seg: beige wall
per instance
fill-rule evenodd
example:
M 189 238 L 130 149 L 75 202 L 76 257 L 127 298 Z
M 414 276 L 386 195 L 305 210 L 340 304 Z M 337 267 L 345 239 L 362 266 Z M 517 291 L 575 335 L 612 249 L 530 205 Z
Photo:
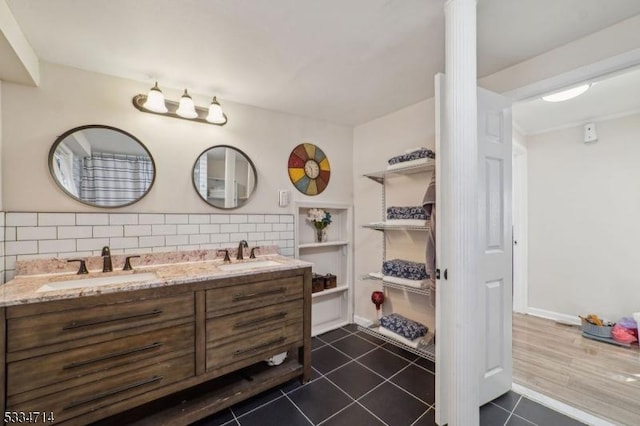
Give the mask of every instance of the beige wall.
M 599 141 L 594 144 L 583 144 L 583 130 L 582 126 L 528 137 L 529 273 L 529 307 L 570 315 L 596 313 L 615 321 L 640 309 L 638 294 L 640 286 L 638 244 L 640 240 L 640 168 L 637 163 L 640 156 L 640 114 L 596 123 Z
M 110 211 L 125 212 L 177 212 L 210 213 L 221 212 L 204 203 L 194 190 L 191 179 L 192 167 L 199 154 L 211 145 L 224 144 L 238 147 L 252 159 L 258 171 L 258 185 L 255 195 L 248 204 L 232 212 L 239 213 L 292 213 L 294 207 L 278 208 L 277 189 L 290 189 L 293 201 L 312 198 L 301 195 L 290 183 L 287 172 L 287 162 L 290 151 L 301 142 L 311 142 L 322 148 L 330 160 L 332 168 L 331 181 L 327 189 L 312 200 L 350 203 L 352 199 L 352 128 L 229 102 L 222 102 L 229 120 L 227 126 L 221 127 L 141 113 L 132 106 L 132 97 L 138 93 L 147 93 L 150 83 L 142 83 L 43 62 L 40 87 L 34 88 L 4 82 L 2 86 L 3 190 L 5 211 L 105 211 L 80 204 L 67 196 L 54 184 L 47 167 L 48 150 L 58 135 L 73 127 L 89 124 L 102 124 L 118 127 L 138 137 L 147 147 L 154 158 L 157 168 L 156 182 L 150 193 L 138 203 Z M 193 95 L 196 105 L 208 105 L 210 97 Z M 167 99 L 178 100 L 180 91 L 164 90 Z

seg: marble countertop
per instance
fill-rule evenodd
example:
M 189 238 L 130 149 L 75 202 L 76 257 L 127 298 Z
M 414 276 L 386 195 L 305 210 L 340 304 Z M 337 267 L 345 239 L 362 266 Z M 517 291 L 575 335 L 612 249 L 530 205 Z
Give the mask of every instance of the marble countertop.
M 248 264 L 269 260 L 279 264 L 232 271 L 225 271 L 219 267 L 226 264 L 220 258 L 161 264 L 146 264 L 134 266 L 134 271 L 115 271 L 106 273 L 90 270 L 89 274 L 80 275 L 67 271 L 58 273 L 54 273 L 19 275 L 5 284 L 0 286 L 0 307 L 67 299 L 104 294 L 146 289 L 192 283 L 208 280 L 245 276 L 261 273 L 289 270 L 313 266 L 311 263 L 275 254 L 266 254 L 242 261 L 232 260 L 232 264 L 244 263 Z M 124 276 L 131 281 L 124 283 L 93 285 L 86 287 L 37 291 L 42 287 L 48 284 L 95 278 L 111 277 Z M 157 278 L 146 278 L 142 276 L 140 281 L 128 276 L 153 272 Z

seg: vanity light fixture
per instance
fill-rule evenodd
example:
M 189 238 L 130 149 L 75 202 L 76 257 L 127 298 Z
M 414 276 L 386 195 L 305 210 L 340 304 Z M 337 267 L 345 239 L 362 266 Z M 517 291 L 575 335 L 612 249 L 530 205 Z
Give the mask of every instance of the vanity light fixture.
M 568 89 L 553 93 L 542 97 L 543 100 L 549 102 L 560 102 L 572 99 L 586 92 L 591 86 L 590 82 L 589 84 L 585 84 Z
M 139 94 L 133 97 L 133 104 L 139 111 L 204 123 L 222 126 L 227 123 L 227 118 L 215 96 L 208 108 L 200 107 L 195 105 L 186 88 L 179 102 L 165 100 L 163 95 L 156 82 L 147 95 Z

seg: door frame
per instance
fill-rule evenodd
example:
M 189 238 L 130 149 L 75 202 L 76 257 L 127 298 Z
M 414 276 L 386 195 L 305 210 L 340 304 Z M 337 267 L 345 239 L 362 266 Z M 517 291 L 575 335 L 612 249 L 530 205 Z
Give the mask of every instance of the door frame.
M 528 309 L 528 192 L 527 149 L 525 145 L 513 138 L 512 167 L 512 197 L 513 203 L 512 207 L 513 217 L 512 221 L 514 245 L 513 250 L 513 311 L 520 313 L 527 313 Z M 514 121 L 514 129 L 517 128 Z

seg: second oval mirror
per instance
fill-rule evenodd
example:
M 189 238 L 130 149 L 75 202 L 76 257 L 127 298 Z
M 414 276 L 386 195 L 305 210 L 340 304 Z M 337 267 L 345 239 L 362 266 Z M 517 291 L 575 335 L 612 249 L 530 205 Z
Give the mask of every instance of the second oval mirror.
M 241 151 L 228 145 L 219 145 L 208 149 L 201 154 L 195 163 L 193 171 L 193 183 L 197 192 L 202 199 L 212 206 L 223 209 L 233 209 L 244 205 L 251 196 L 257 186 L 257 173 L 252 161 Z

